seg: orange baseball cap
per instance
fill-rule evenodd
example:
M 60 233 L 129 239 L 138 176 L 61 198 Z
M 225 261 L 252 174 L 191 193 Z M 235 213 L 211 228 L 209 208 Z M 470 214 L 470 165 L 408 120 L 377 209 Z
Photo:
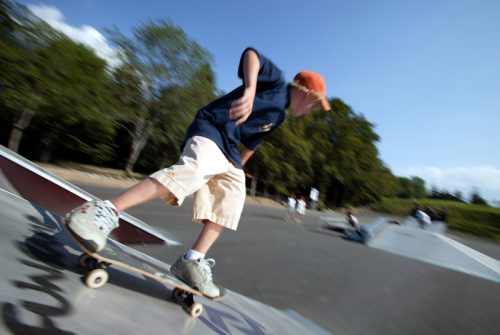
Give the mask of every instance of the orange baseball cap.
M 322 109 L 326 111 L 330 111 L 331 107 L 326 96 L 326 85 L 323 77 L 318 73 L 311 71 L 304 70 L 300 72 L 295 76 L 293 80 L 295 83 L 308 89 L 319 96 L 321 104 Z

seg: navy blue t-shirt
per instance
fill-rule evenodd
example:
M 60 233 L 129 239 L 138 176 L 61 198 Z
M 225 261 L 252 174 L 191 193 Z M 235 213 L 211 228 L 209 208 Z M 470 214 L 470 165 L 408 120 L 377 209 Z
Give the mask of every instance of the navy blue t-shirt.
M 282 71 L 267 58 L 252 48 L 258 55 L 260 62 L 260 68 L 258 73 L 256 93 L 252 112 L 245 122 L 237 126 L 235 121 L 229 119 L 229 111 L 232 102 L 242 96 L 244 89 L 243 85 L 199 110 L 194 120 L 187 130 L 185 141 L 194 136 L 202 136 L 210 139 L 216 143 L 229 160 L 233 162 L 236 166 L 241 167 L 241 159 L 238 147 L 240 143 L 247 148 L 255 151 L 264 137 L 268 135 L 285 120 L 285 110 L 290 104 L 288 85 L 283 76 Z M 243 53 L 240 60 L 238 71 L 238 75 L 243 81 L 243 63 L 244 55 L 248 48 Z

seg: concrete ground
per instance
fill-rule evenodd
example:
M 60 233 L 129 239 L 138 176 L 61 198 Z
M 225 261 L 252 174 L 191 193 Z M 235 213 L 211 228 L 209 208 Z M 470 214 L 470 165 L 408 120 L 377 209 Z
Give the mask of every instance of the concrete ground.
M 229 290 L 222 301 L 212 301 L 201 298 L 194 299 L 203 305 L 203 313 L 196 319 L 189 316 L 187 307 L 174 302 L 170 285 L 166 285 L 118 266 L 108 267 L 109 282 L 97 291 L 84 286 L 84 276 L 90 272 L 77 265 L 81 250 L 63 227 L 60 216 L 25 200 L 2 188 L 0 179 L 0 213 L 2 232 L 0 236 L 1 267 L 0 278 L 0 333 L 22 335 L 53 334 L 131 334 L 183 334 L 196 335 L 219 334 L 314 334 L 319 335 L 328 334 L 310 322 L 302 323 L 299 314 L 286 314 L 272 307 Z M 128 247 L 119 245 L 128 253 L 132 250 Z M 140 260 L 148 256 L 135 253 Z M 160 264 L 158 269 L 170 266 L 167 264 Z
M 500 285 L 494 282 L 386 252 L 345 240 L 337 232 L 315 229 L 318 212 L 308 212 L 303 224 L 285 224 L 281 217 L 284 207 L 246 204 L 238 232 L 225 232 L 207 257 L 214 257 L 217 262 L 214 272 L 215 281 L 237 292 L 280 309 L 292 309 L 334 334 L 496 334 L 499 328 L 498 309 L 500 302 Z M 176 247 L 169 247 L 154 245 L 136 246 L 141 250 L 157 258 L 171 263 L 194 242 L 200 227 L 190 222 L 192 201 L 188 198 L 181 208 L 166 207 L 161 201 L 154 201 L 134 208 L 128 212 L 160 230 L 168 231 L 185 245 Z M 500 246 L 496 243 L 460 235 L 460 242 L 497 259 L 500 259 Z M 75 183 L 80 187 L 101 198 L 109 198 L 119 193 L 120 189 Z M 360 215 L 360 222 L 367 223 L 375 214 L 367 212 Z

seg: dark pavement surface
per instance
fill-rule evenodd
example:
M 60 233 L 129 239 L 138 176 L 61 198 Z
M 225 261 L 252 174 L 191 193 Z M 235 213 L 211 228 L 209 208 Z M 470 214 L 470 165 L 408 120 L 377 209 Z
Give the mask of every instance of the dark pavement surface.
M 284 208 L 276 208 L 259 205 L 246 205 L 238 232 L 226 231 L 207 256 L 214 258 L 217 262 L 214 272 L 215 281 L 232 290 L 280 309 L 292 309 L 334 334 L 497 334 L 500 327 L 500 285 L 497 283 L 375 249 L 342 239 L 340 234 L 330 231 L 318 231 L 313 228 L 319 213 L 308 212 L 303 224 L 286 224 L 280 219 Z M 152 245 L 136 247 L 152 256 L 170 263 L 191 246 L 201 227 L 191 222 L 192 201 L 188 198 L 181 208 L 172 208 L 157 200 L 134 208 L 128 212 L 160 230 L 168 231 L 185 245 L 175 247 Z M 460 235 L 459 242 L 500 260 L 500 246 L 496 243 Z M 78 186 L 102 198 L 110 198 L 118 194 L 120 190 L 82 184 Z M 360 216 L 361 223 L 367 223 L 373 216 Z

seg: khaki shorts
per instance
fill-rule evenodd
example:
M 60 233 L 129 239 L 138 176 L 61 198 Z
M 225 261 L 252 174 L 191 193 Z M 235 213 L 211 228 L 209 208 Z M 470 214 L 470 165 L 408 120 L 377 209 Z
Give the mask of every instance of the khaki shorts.
M 215 143 L 206 137 L 194 136 L 188 140 L 177 163 L 169 167 L 153 173 L 150 177 L 156 180 L 170 190 L 172 194 L 161 199 L 173 206 L 180 206 L 185 198 L 194 193 L 193 221 L 200 223 L 206 219 L 228 228 L 236 230 L 241 216 L 246 196 L 245 177 L 243 170 L 236 167 L 230 162 Z

